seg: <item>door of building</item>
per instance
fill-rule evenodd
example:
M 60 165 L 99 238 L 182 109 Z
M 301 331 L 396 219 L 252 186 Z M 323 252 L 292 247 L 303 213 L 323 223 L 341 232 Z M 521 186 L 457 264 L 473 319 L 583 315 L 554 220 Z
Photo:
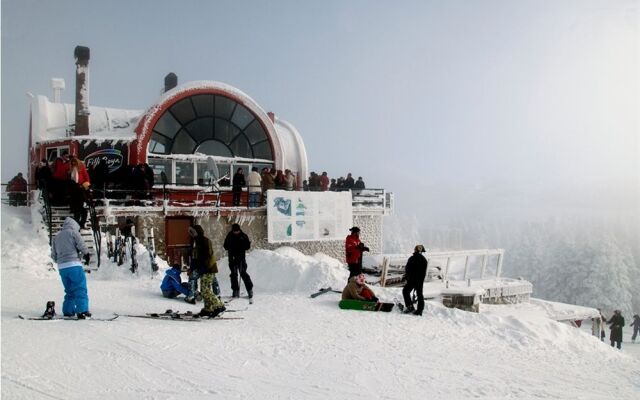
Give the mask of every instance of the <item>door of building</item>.
M 188 266 L 190 261 L 190 252 L 191 238 L 188 232 L 188 228 L 193 224 L 193 217 L 167 217 L 165 221 L 165 240 L 167 260 L 171 266 L 176 264 L 186 266 Z

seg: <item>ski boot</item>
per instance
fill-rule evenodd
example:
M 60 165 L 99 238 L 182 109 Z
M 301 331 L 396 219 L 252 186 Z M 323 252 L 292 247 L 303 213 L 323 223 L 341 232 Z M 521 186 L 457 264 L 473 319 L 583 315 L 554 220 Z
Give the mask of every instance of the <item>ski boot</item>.
M 46 304 L 46 308 L 44 314 L 41 316 L 46 319 L 52 319 L 56 316 L 55 309 L 55 302 L 53 301 L 48 301 Z
M 92 314 L 88 311 L 86 311 L 77 314 L 77 319 L 82 320 L 89 318 L 91 318 Z
M 411 306 L 406 307 L 403 312 L 404 314 L 408 314 L 413 313 L 416 311 L 412 304 Z
M 240 296 L 239 290 L 234 290 L 232 296 L 234 298 L 239 298 Z
M 194 297 L 187 297 L 183 300 L 186 302 L 190 304 L 191 304 L 195 305 L 196 303 L 196 298 Z
M 226 311 L 226 307 L 222 306 L 215 309 L 210 313 L 209 318 L 214 318 Z
M 253 297 L 253 291 L 251 290 L 247 290 L 249 300 L 250 299 L 254 298 Z

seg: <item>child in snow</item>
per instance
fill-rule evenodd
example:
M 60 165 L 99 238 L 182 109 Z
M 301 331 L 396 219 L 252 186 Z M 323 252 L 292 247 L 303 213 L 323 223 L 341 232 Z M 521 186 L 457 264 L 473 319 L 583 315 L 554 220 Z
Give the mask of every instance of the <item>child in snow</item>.
M 630 325 L 634 328 L 633 330 L 632 341 L 634 344 L 637 337 L 640 332 L 640 316 L 636 313 L 633 317 L 633 321 Z
M 379 301 L 373 292 L 365 283 L 365 278 L 364 274 L 360 274 L 350 278 L 348 283 L 344 289 L 342 293 L 342 300 L 348 300 L 350 299 L 355 300 L 377 302 Z
M 181 277 L 181 266 L 176 263 L 173 267 L 167 270 L 164 278 L 160 286 L 162 293 L 165 298 L 174 298 L 182 294 L 188 297 L 189 291 L 189 284 L 186 282 L 182 282 Z

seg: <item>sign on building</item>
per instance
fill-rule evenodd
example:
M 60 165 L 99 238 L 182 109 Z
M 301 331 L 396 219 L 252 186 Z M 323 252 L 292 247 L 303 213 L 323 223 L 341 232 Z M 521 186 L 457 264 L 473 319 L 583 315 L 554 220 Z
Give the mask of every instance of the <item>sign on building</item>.
M 312 192 L 269 190 L 267 194 L 267 209 L 268 243 L 279 243 L 305 241 L 324 241 L 343 240 L 352 224 L 352 198 L 350 192 Z

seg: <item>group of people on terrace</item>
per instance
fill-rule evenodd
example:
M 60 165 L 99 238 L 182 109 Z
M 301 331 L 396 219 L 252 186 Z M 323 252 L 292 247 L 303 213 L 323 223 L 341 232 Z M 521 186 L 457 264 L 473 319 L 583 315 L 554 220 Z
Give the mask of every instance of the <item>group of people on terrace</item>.
M 273 168 L 265 167 L 259 172 L 257 167 L 252 167 L 250 173 L 246 177 L 243 168 L 238 168 L 234 174 L 231 181 L 233 198 L 232 202 L 233 206 L 239 206 L 241 202 L 241 195 L 244 187 L 247 187 L 249 207 L 257 207 L 266 202 L 266 194 L 268 190 L 275 189 L 292 191 L 300 189 L 297 184 L 296 176 L 290 169 L 281 170 L 277 170 Z M 309 179 L 302 182 L 302 190 L 307 191 L 336 191 L 354 189 L 365 189 L 365 183 L 360 176 L 357 181 L 353 179 L 352 174 L 348 173 L 347 178 L 329 179 L 326 171 L 319 175 L 315 172 L 311 172 Z

